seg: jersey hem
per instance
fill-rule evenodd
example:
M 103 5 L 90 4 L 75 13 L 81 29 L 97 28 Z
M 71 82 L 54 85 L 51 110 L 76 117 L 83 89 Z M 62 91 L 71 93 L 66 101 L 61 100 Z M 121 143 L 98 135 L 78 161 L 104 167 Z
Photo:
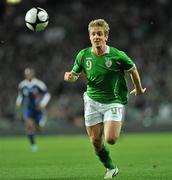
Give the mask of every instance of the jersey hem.
M 109 102 L 105 101 L 107 102 L 103 101 L 98 101 L 98 100 L 93 98 L 89 96 L 87 92 L 85 92 L 88 97 L 97 102 L 102 104 L 106 104 L 117 103 L 124 105 L 125 105 L 129 102 L 127 101 L 121 102 L 121 101 L 117 99 L 113 101 L 107 101 Z

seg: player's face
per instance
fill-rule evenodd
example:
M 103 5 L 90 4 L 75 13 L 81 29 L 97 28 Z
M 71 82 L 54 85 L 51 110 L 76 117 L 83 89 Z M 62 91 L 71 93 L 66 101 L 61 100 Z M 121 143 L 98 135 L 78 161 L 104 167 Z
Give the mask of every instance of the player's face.
M 26 68 L 24 72 L 25 76 L 26 79 L 30 81 L 31 80 L 33 79 L 34 75 L 34 71 L 28 68 Z
M 94 48 L 103 48 L 106 44 L 106 40 L 107 42 L 108 37 L 105 33 L 103 28 L 98 26 L 94 26 L 96 27 L 91 27 L 89 34 L 90 39 L 91 43 Z

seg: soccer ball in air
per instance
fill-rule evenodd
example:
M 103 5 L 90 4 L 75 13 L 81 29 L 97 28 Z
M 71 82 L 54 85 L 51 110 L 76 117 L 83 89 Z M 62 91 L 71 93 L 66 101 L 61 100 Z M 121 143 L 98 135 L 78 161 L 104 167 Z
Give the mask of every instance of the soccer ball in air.
M 25 16 L 25 22 L 27 27 L 31 30 L 36 32 L 41 31 L 42 31 L 47 27 L 49 18 L 48 14 L 44 9 L 37 7 L 33 7 L 32 9 L 28 10 Z

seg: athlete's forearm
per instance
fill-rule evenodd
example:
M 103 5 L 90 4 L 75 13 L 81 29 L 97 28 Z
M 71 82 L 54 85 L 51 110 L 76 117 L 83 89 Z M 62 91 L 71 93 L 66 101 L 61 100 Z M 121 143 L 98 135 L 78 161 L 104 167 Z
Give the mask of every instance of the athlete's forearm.
M 50 100 L 51 96 L 49 93 L 46 93 L 40 103 L 40 107 L 45 108 L 43 107 L 47 107 L 46 106 Z
M 20 108 L 19 107 L 21 106 L 23 98 L 23 96 L 19 93 L 16 100 L 16 107 Z
M 131 79 L 135 88 L 135 91 L 136 89 L 137 94 L 141 94 L 143 90 L 143 89 L 140 78 L 139 74 L 136 67 L 134 68 L 129 72 L 131 77 Z

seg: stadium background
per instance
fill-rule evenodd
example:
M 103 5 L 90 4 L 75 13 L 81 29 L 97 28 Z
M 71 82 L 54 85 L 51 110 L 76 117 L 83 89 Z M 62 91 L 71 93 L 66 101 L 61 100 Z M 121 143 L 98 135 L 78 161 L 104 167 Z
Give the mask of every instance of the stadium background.
M 52 95 L 51 101 L 48 107 L 48 113 L 49 119 L 44 133 L 47 134 L 85 133 L 83 118 L 83 109 L 82 94 L 85 89 L 86 80 L 82 76 L 77 83 L 73 84 L 64 82 L 63 79 L 64 72 L 69 70 L 73 63 L 76 53 L 81 49 L 90 45 L 87 29 L 88 22 L 95 18 L 105 18 L 111 27 L 109 40 L 108 44 L 118 48 L 127 52 L 128 55 L 134 59 L 140 72 L 143 84 L 147 88 L 147 92 L 143 95 L 139 97 L 130 96 L 129 103 L 126 110 L 126 120 L 124 125 L 125 131 L 152 131 L 161 130 L 166 131 L 172 129 L 172 119 L 171 121 L 172 109 L 171 105 L 172 97 L 172 90 L 171 75 L 172 65 L 171 61 L 172 55 L 172 38 L 171 34 L 172 24 L 172 17 L 171 12 L 172 2 L 169 0 L 142 0 L 138 1 L 130 0 L 106 0 L 108 1 L 80 0 L 71 1 L 63 0 L 15 0 L 11 1 L 0 0 L 0 19 L 1 23 L 0 28 L 0 87 L 1 91 L 0 96 L 0 135 L 23 134 L 23 124 L 15 110 L 15 103 L 18 83 L 23 79 L 23 71 L 25 67 L 32 66 L 36 71 L 37 77 L 44 81 L 47 85 Z M 49 13 L 50 19 L 48 27 L 44 32 L 34 33 L 25 28 L 24 17 L 27 10 L 35 6 L 43 7 Z M 132 88 L 130 82 L 128 87 Z

